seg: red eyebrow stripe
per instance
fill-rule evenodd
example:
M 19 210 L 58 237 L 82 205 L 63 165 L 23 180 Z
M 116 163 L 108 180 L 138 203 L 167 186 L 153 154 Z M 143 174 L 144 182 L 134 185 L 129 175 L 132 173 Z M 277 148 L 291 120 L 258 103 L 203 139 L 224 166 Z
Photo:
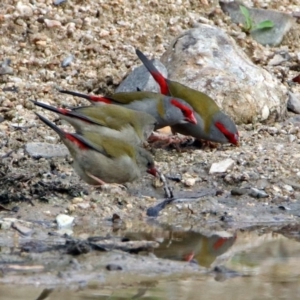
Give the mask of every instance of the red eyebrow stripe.
M 238 141 L 237 139 L 239 135 L 237 132 L 237 135 L 234 133 L 229 132 L 222 123 L 218 122 L 216 122 L 215 125 L 224 135 L 228 140 L 231 144 L 238 145 Z
M 192 112 L 191 109 L 190 110 L 187 106 L 180 102 L 175 99 L 172 99 L 171 102 L 171 104 L 177 107 L 183 111 L 191 113 L 189 112 Z

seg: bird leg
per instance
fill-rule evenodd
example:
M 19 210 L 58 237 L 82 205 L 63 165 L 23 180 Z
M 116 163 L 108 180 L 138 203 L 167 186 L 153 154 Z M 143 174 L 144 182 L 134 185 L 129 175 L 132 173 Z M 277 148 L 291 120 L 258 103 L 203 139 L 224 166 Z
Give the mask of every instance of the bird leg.
M 97 187 L 97 186 L 101 188 L 101 190 L 110 190 L 114 187 L 118 189 L 119 190 L 126 190 L 127 188 L 123 185 L 115 183 L 108 184 L 99 178 L 93 175 L 88 172 L 86 172 L 86 175 L 90 177 L 100 184 L 95 186 Z
M 196 147 L 202 149 L 206 148 L 213 149 L 217 148 L 219 146 L 214 142 L 203 140 L 196 139 L 193 144 Z

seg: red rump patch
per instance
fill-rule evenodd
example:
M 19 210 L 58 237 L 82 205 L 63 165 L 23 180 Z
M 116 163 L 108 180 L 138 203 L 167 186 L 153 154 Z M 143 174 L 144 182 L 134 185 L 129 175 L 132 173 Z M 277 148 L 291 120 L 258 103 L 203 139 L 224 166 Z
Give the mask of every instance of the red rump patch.
M 89 147 L 73 135 L 74 134 L 69 133 L 65 133 L 65 135 L 66 139 L 67 139 L 74 143 L 75 144 L 81 149 L 85 150 L 89 148 Z
M 109 98 L 98 96 L 90 95 L 88 96 L 91 101 L 96 102 L 102 102 L 104 103 L 111 104 L 112 102 Z
M 195 252 L 190 252 L 190 253 L 183 255 L 183 261 L 191 262 L 192 258 L 193 259 L 195 254 L 193 253 Z
M 227 130 L 225 126 L 221 123 L 220 122 L 216 122 L 215 125 L 224 135 L 228 140 L 231 143 L 235 145 L 238 145 L 239 143 L 239 136 L 238 132 L 234 133 L 231 132 Z
M 194 114 L 194 111 L 182 103 L 176 100 L 177 99 L 172 99 L 171 102 L 171 104 L 180 109 L 185 117 L 187 121 L 193 124 L 197 124 L 197 121 Z
M 67 114 L 71 111 L 70 110 L 62 108 L 57 108 L 57 110 L 61 113 L 65 115 L 69 115 Z
M 167 83 L 166 78 L 165 78 L 158 72 L 151 72 L 151 74 L 155 80 L 159 85 L 160 86 L 161 94 L 167 95 L 171 94 L 169 92 L 169 89 Z

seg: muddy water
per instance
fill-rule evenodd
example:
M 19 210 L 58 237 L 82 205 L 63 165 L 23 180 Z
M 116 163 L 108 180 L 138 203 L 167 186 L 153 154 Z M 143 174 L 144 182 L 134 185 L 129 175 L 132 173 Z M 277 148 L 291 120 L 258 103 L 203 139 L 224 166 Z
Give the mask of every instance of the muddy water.
M 108 251 L 90 251 L 76 256 L 67 254 L 63 251 L 45 251 L 41 253 L 31 253 L 17 252 L 16 248 L 1 246 L 1 258 L 0 299 L 10 300 L 25 299 L 177 299 L 246 299 L 297 299 L 300 294 L 300 244 L 296 239 L 298 230 L 282 230 L 278 233 L 268 230 L 268 234 L 262 229 L 250 231 L 200 233 L 192 231 L 182 231 L 167 227 L 154 226 L 146 231 L 130 230 L 112 232 L 107 239 L 114 242 L 115 248 Z M 140 242 L 145 245 L 150 241 L 155 242 L 155 247 L 120 248 L 118 241 L 125 244 Z M 92 240 L 102 246 L 104 238 Z M 18 247 L 22 247 L 22 241 L 19 241 Z M 138 254 L 130 254 L 132 249 Z

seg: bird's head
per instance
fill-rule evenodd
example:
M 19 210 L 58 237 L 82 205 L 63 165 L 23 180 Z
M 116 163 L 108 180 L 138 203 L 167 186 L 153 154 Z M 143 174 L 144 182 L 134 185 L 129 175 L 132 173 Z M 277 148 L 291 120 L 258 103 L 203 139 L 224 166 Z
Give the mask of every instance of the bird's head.
M 218 113 L 214 121 L 214 125 L 217 129 L 221 135 L 222 134 L 227 141 L 227 142 L 232 144 L 236 146 L 239 146 L 239 134 L 236 126 L 232 119 L 227 115 L 222 112 Z
M 182 113 L 184 117 L 184 121 L 188 123 L 195 124 L 197 124 L 197 121 L 194 112 L 193 108 L 187 103 L 182 100 L 181 102 L 180 100 L 175 98 L 171 100 L 171 104 L 179 109 Z

